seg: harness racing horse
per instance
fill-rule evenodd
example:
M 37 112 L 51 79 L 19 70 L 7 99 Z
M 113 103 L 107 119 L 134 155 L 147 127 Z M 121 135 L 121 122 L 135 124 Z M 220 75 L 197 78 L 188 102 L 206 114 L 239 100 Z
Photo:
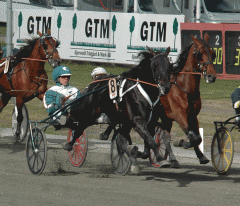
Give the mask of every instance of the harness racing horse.
M 188 142 L 181 140 L 174 146 L 181 146 L 186 149 L 192 147 L 194 147 L 195 152 L 201 164 L 207 164 L 209 161 L 202 153 L 198 146 L 202 140 L 199 131 L 199 124 L 197 116 L 201 109 L 200 85 L 201 75 L 202 74 L 207 83 L 214 83 L 217 75 L 213 65 L 213 59 L 215 59 L 215 54 L 212 49 L 208 45 L 208 41 L 209 37 L 206 33 L 203 40 L 199 40 L 192 36 L 193 42 L 189 47 L 180 54 L 178 61 L 177 71 L 183 71 L 176 75 L 172 75 L 171 78 L 172 86 L 168 94 L 160 98 L 161 109 L 160 116 L 162 122 L 163 136 L 169 158 L 173 167 L 180 167 L 172 151 L 170 144 L 170 133 L 173 121 L 176 121 L 187 136 L 190 142 Z M 149 154 L 149 150 L 147 148 L 145 153 Z
M 8 103 L 11 97 L 16 97 L 17 117 L 17 129 L 14 135 L 17 141 L 20 136 L 20 131 L 22 120 L 23 120 L 22 109 L 24 103 L 29 101 L 36 97 L 42 100 L 43 96 L 47 89 L 48 79 L 47 73 L 44 68 L 45 62 L 47 59 L 50 64 L 53 67 L 60 65 L 60 58 L 57 50 L 58 44 L 57 40 L 52 37 L 49 29 L 47 34 L 43 35 L 40 31 L 38 33 L 40 37 L 32 39 L 27 41 L 27 45 L 21 47 L 19 51 L 12 57 L 6 58 L 0 60 L 0 93 L 2 93 L 2 96 L 0 100 L 0 112 Z
M 130 132 L 131 128 L 134 128 L 156 154 L 158 162 L 164 160 L 159 153 L 157 145 L 153 137 L 154 136 L 155 124 L 158 121 L 159 117 L 158 111 L 160 108 L 157 103 L 160 95 L 164 95 L 167 94 L 170 88 L 170 72 L 172 71 L 173 65 L 169 62 L 168 55 L 170 51 L 169 47 L 165 53 L 156 53 L 149 49 L 150 52 L 142 52 L 143 58 L 137 67 L 135 67 L 119 76 L 106 76 L 97 78 L 97 83 L 96 81 L 90 84 L 86 92 L 86 94 L 100 88 L 107 86 L 103 89 L 85 97 L 78 103 L 81 105 L 73 107 L 70 111 L 69 127 L 75 130 L 73 138 L 71 142 L 62 144 L 65 150 L 71 151 L 77 138 L 81 136 L 84 130 L 88 127 L 95 124 L 97 118 L 104 112 L 109 118 L 111 122 L 123 125 L 119 130 L 120 138 L 118 138 L 119 144 L 124 152 L 129 156 L 132 161 L 132 165 L 136 163 L 136 156 L 133 155 L 137 148 L 132 147 L 128 147 L 127 140 L 131 146 Z M 108 78 L 115 78 L 119 85 L 118 97 L 115 99 L 116 103 L 115 104 L 109 96 Z M 74 127 L 72 122 L 78 122 L 78 125 Z M 153 105 L 155 101 L 156 107 Z

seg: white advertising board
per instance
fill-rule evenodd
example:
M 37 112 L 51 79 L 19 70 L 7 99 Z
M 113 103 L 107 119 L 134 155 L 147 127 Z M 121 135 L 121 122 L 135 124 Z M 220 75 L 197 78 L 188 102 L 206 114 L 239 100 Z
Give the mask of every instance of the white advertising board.
M 147 46 L 155 50 L 164 50 L 169 46 L 172 48 L 169 56 L 174 63 L 177 56 L 181 51 L 181 44 L 180 23 L 184 22 L 184 15 L 166 15 L 144 14 L 101 12 L 77 11 L 72 11 L 54 10 L 50 11 L 36 10 L 16 10 L 14 13 L 14 40 L 13 38 L 14 47 L 18 48 L 23 45 L 23 39 L 28 39 L 34 36 L 37 37 L 38 30 L 45 34 L 47 28 L 51 28 L 52 36 L 60 40 L 60 45 L 58 49 L 61 59 L 66 59 L 109 63 L 132 64 L 136 64 L 139 60 L 138 53 L 145 50 Z

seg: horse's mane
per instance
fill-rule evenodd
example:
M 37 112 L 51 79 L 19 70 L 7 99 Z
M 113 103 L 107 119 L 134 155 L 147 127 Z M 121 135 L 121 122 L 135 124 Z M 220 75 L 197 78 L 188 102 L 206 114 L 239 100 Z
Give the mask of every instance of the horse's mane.
M 153 56 L 154 55 L 149 52 L 143 51 L 138 54 L 138 56 L 143 56 L 143 57 L 139 64 L 136 66 L 127 71 L 122 73 L 121 76 L 121 77 L 128 78 L 140 78 L 142 74 L 143 75 L 147 75 L 145 74 L 147 73 L 142 71 L 146 68 L 150 68 L 149 67 L 151 64 L 151 59 Z
M 33 38 L 35 39 L 26 40 L 27 45 L 24 46 L 20 48 L 20 50 L 13 56 L 16 58 L 16 62 L 18 63 L 24 60 L 21 58 L 24 58 L 29 57 L 33 50 L 36 43 L 39 38 Z
M 184 67 L 186 63 L 187 59 L 190 49 L 193 44 L 193 43 L 189 45 L 179 56 L 175 64 L 179 64 L 175 67 L 174 71 L 177 72 L 181 72 Z

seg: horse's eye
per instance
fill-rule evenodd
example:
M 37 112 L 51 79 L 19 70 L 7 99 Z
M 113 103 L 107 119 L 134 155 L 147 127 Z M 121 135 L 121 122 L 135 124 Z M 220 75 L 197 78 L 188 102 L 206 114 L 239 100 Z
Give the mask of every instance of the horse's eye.
M 44 41 L 42 45 L 44 49 L 45 51 L 47 49 L 47 45 Z
M 202 53 L 199 51 L 198 50 L 196 57 L 197 55 L 197 60 L 200 61 L 202 60 Z

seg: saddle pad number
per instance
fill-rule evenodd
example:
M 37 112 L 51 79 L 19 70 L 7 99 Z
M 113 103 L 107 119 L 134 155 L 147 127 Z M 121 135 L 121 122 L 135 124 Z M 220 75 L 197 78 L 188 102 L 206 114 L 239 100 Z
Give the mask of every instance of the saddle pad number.
M 110 79 L 108 83 L 109 87 L 109 93 L 110 99 L 113 99 L 117 97 L 117 88 L 116 79 L 114 78 L 112 79 Z

